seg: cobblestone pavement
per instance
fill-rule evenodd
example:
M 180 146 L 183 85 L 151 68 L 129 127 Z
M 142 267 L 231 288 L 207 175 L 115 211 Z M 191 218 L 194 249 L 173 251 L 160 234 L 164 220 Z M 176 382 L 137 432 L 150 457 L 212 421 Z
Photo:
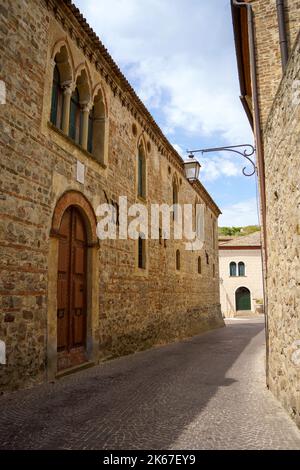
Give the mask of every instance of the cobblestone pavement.
M 227 327 L 197 336 L 182 342 L 146 351 L 105 363 L 101 365 L 61 379 L 53 384 L 46 384 L 0 397 L 0 449 L 221 449 L 300 449 L 300 433 L 288 416 L 264 385 L 264 335 L 263 324 L 260 319 L 227 321 Z

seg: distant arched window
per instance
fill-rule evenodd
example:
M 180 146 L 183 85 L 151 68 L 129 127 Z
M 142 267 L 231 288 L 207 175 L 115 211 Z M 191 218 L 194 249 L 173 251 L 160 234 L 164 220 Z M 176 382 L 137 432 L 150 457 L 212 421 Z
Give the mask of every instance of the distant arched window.
M 138 181 L 138 196 L 144 198 L 146 198 L 146 168 L 145 151 L 142 142 L 139 146 L 138 151 L 138 169 L 137 167 L 138 175 L 137 174 Z
M 65 44 L 63 44 L 54 56 L 54 63 L 52 87 L 50 121 L 58 128 L 68 133 L 68 117 L 66 118 L 66 122 L 64 122 L 65 117 L 68 116 L 65 109 L 68 103 L 68 95 L 66 100 L 64 87 L 66 84 L 66 90 L 67 90 L 72 81 L 73 77 L 69 54 Z
M 96 96 L 95 95 L 93 106 L 89 113 L 88 124 L 88 137 L 87 148 L 88 152 L 92 154 L 95 158 L 95 159 L 101 163 L 104 163 L 105 143 L 106 121 L 105 109 L 103 95 L 100 89 Z
M 142 269 L 145 269 L 146 267 L 146 250 L 145 239 L 143 235 L 144 234 L 141 234 L 138 239 L 138 267 Z
M 201 274 L 202 270 L 202 264 L 201 266 L 202 262 L 201 264 L 201 258 L 199 255 L 198 260 L 198 273 Z
M 180 270 L 180 252 L 178 249 L 176 252 L 176 270 Z
M 237 271 L 237 267 L 235 262 L 231 262 L 229 267 L 230 269 L 229 268 L 230 272 L 230 276 L 236 276 L 237 272 L 235 271 Z
M 241 276 L 245 276 L 245 266 L 244 262 L 239 262 L 238 265 L 238 275 Z
M 78 144 L 81 144 L 82 121 L 82 111 L 79 100 L 79 92 L 77 86 L 71 97 L 70 110 L 69 133 L 69 137 L 73 140 Z
M 57 128 L 61 129 L 62 123 L 63 101 L 63 90 L 61 84 L 61 79 L 59 69 L 56 63 L 54 68 L 53 77 L 52 90 L 51 113 L 50 119 L 52 124 L 54 124 Z
M 172 203 L 174 206 L 173 216 L 173 220 L 177 219 L 178 213 L 176 205 L 178 204 L 178 185 L 176 180 L 174 178 L 172 188 Z
M 215 264 L 213 264 L 213 278 L 215 278 Z

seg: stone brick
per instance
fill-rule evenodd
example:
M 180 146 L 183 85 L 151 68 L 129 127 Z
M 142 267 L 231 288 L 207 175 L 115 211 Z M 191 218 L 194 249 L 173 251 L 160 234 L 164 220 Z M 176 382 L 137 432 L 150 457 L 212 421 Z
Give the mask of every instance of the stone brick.
M 129 204 L 136 203 L 136 165 L 138 144 L 143 138 L 147 152 L 147 197 L 145 203 L 172 203 L 172 181 L 175 176 L 179 182 L 179 203 L 195 203 L 196 198 L 206 206 L 206 244 L 200 254 L 204 262 L 206 250 L 211 261 L 209 265 L 204 264 L 201 277 L 196 270 L 199 253 L 185 251 L 183 241 L 168 240 L 165 246 L 157 240 L 149 240 L 147 250 L 147 270 L 141 274 L 136 267 L 136 242 L 132 240 L 104 240 L 96 247 L 96 233 L 89 233 L 90 281 L 90 311 L 88 321 L 91 332 L 88 338 L 89 360 L 96 363 L 106 358 L 121 355 L 187 337 L 211 328 L 223 326 L 220 309 L 218 278 L 218 251 L 212 240 L 212 223 L 216 223 L 220 211 L 202 185 L 192 186 L 185 178 L 182 160 L 163 135 L 145 108 L 130 88 L 101 44 L 94 44 L 70 2 L 29 0 L 3 1 L 0 37 L 1 77 L 7 86 L 7 105 L 1 105 L 0 139 L 1 153 L 1 193 L 6 197 L 1 202 L 0 212 L 1 308 L 0 313 L 1 337 L 6 343 L 8 360 L 5 369 L 0 368 L 0 385 L 3 389 L 27 386 L 56 376 L 56 347 L 57 241 L 55 234 L 64 211 L 70 203 L 79 207 L 91 227 L 97 206 L 102 202 L 117 200 L 119 196 L 127 195 Z M 93 90 L 99 85 L 103 91 L 108 121 L 106 163 L 102 164 L 50 124 L 54 50 L 61 42 L 67 47 L 74 73 L 84 63 Z M 76 179 L 77 160 L 85 165 L 85 182 L 81 185 Z M 178 274 L 175 268 L 175 251 L 180 248 L 182 269 Z M 216 267 L 215 278 L 212 272 L 213 263 Z M 131 132 L 134 124 L 137 132 Z

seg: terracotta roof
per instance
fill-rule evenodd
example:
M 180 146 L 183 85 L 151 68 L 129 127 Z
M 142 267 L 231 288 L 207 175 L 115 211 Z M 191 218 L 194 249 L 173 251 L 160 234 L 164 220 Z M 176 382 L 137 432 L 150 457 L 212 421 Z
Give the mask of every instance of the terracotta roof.
M 261 245 L 261 233 L 262 232 L 258 231 L 249 235 L 233 238 L 227 241 L 219 241 L 219 248 L 230 246 L 239 247 L 260 247 Z

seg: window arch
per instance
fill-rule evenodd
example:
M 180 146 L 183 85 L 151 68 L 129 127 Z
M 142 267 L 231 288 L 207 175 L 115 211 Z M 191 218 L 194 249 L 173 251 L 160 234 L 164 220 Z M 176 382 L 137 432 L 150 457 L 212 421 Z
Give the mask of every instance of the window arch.
M 173 220 L 177 219 L 178 215 L 177 207 L 176 207 L 179 201 L 178 193 L 179 193 L 178 187 L 178 183 L 176 178 L 173 179 L 172 188 L 172 203 L 174 207 L 173 216 Z
M 179 272 L 180 268 L 180 250 L 176 250 L 176 270 L 178 270 Z
M 138 239 L 138 267 L 141 269 L 145 269 L 146 267 L 146 243 L 145 238 L 143 234 L 140 234 L 139 238 Z
M 229 266 L 229 268 L 230 276 L 232 277 L 236 276 L 237 272 L 237 267 L 235 262 L 231 262 Z
M 67 128 L 64 122 L 66 116 L 68 116 L 68 100 L 65 99 L 65 91 L 72 82 L 73 76 L 72 68 L 70 64 L 70 57 L 66 45 L 62 44 L 60 49 L 56 48 L 56 54 L 54 51 L 54 64 L 52 86 L 51 103 L 50 120 L 57 128 L 61 129 L 65 132 L 67 132 Z
M 52 91 L 51 110 L 50 120 L 52 124 L 54 124 L 57 128 L 61 129 L 62 125 L 63 100 L 63 89 L 61 85 L 61 79 L 59 69 L 56 63 L 55 64 L 53 75 Z
M 82 133 L 82 110 L 80 105 L 78 88 L 76 87 L 71 96 L 70 110 L 69 133 L 69 137 L 77 143 L 81 145 Z
M 84 149 L 87 149 L 88 137 L 89 115 L 88 114 L 89 109 L 88 106 L 90 102 L 90 89 L 88 75 L 84 67 L 82 69 L 76 80 L 76 85 L 71 97 L 70 107 L 69 126 L 69 137 L 73 140 L 78 144 L 83 146 Z
M 138 152 L 137 171 L 137 192 L 138 196 L 145 199 L 146 197 L 146 164 L 145 151 L 143 143 L 141 142 L 138 148 Z
M 245 276 L 245 263 L 243 262 L 239 262 L 238 265 L 238 275 L 241 276 Z
M 200 255 L 198 258 L 198 273 L 201 274 L 202 270 L 202 263 Z
M 95 158 L 99 162 L 104 164 L 105 144 L 105 133 L 106 117 L 105 106 L 103 96 L 101 89 L 100 88 L 94 99 L 93 106 L 89 112 L 88 123 L 88 137 L 87 148 L 88 152 L 92 154 Z

